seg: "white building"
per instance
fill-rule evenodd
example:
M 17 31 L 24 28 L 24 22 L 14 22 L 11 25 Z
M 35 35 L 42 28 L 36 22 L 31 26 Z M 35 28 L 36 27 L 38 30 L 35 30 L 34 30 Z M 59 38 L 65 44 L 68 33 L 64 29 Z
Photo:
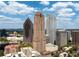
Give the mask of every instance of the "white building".
M 20 49 L 22 50 L 21 51 L 28 57 L 38 57 L 42 55 L 37 51 L 34 50 L 30 47 L 25 47 Z
M 23 37 L 7 37 L 7 40 L 14 42 L 19 40 L 22 41 L 23 41 Z
M 54 42 L 56 39 L 56 17 L 53 15 L 49 14 L 46 21 L 46 31 L 49 36 L 49 42 L 53 44 L 54 44 Z
M 34 50 L 30 47 L 23 47 L 25 48 L 21 48 L 21 51 L 13 54 L 9 53 L 11 54 L 7 54 L 4 56 L 2 57 L 38 57 L 42 55 L 37 51 Z
M 58 50 L 58 46 L 50 43 L 46 44 L 46 51 L 53 52 L 54 52 Z

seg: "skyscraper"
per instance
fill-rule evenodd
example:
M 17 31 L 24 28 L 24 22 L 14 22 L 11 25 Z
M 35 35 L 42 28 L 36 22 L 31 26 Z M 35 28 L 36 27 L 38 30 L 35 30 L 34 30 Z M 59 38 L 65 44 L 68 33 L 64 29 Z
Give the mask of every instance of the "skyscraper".
M 45 46 L 46 42 L 45 38 L 45 34 L 44 21 L 44 14 L 43 16 L 41 12 L 36 12 L 35 16 L 34 17 L 34 30 L 33 43 L 33 49 L 34 49 L 41 53 L 42 55 L 45 50 Z
M 67 45 L 67 31 L 66 30 L 62 30 L 58 29 L 56 35 L 57 33 L 56 44 L 57 44 L 59 49 L 64 46 Z
M 53 15 L 49 14 L 46 21 L 46 31 L 49 37 L 49 42 L 53 44 L 54 44 L 54 43 L 56 39 L 56 17 Z
M 24 36 L 24 42 L 30 43 L 31 44 L 32 43 L 33 35 L 33 24 L 29 18 L 28 17 L 24 23 L 23 28 L 24 26 L 24 32 L 23 30 Z

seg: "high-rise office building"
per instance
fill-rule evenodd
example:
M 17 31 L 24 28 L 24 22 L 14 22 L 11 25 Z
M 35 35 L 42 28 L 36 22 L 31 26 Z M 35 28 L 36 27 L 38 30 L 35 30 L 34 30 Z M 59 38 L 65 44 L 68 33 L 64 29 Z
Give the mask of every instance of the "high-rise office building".
M 75 47 L 79 47 L 79 30 L 72 30 L 71 34 L 72 36 L 72 45 Z
M 49 14 L 46 21 L 46 31 L 49 37 L 49 42 L 53 44 L 55 43 L 56 37 L 56 17 L 53 15 Z
M 33 24 L 29 18 L 28 17 L 24 23 L 23 28 L 24 26 L 23 34 L 24 32 L 24 42 L 26 42 L 32 44 L 33 36 Z
M 57 33 L 56 43 L 58 46 L 60 48 L 66 45 L 67 45 L 67 32 L 64 30 L 57 30 L 57 31 L 56 35 Z
M 43 53 L 44 51 L 45 53 L 45 46 L 46 42 L 45 37 L 45 32 L 44 19 L 44 14 L 43 16 L 41 12 L 36 12 L 35 16 L 34 17 L 34 30 L 33 43 L 33 49 L 34 49 L 41 53 L 42 55 Z

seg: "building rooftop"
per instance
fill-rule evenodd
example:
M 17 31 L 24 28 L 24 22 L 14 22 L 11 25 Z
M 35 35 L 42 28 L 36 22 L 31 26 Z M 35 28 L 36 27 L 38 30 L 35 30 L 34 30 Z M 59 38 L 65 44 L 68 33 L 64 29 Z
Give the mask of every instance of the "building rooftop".
M 50 43 L 46 44 L 46 51 L 48 51 L 53 52 L 58 50 L 58 46 L 56 45 L 54 45 Z
M 25 51 L 24 54 L 25 52 L 26 56 L 31 57 L 37 57 L 42 55 L 37 51 L 33 49 L 30 47 L 25 47 L 21 49 L 21 51 Z M 27 56 L 27 54 L 28 54 L 28 55 Z
M 64 29 L 57 29 L 57 31 L 67 31 Z

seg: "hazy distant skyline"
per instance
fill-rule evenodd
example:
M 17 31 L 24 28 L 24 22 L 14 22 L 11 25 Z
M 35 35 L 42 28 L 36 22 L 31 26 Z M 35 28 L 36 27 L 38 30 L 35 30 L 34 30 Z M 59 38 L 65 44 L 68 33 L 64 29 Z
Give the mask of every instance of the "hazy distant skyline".
M 20 1 L 16 2 L 18 1 L 11 2 L 13 1 L 1 2 L 0 0 L 0 29 L 4 29 L 2 28 L 8 29 L 6 28 L 10 29 L 8 28 L 12 29 L 13 28 L 14 29 L 19 28 L 23 28 L 23 24 L 24 22 L 27 18 L 28 16 L 32 21 L 33 23 L 34 19 L 34 13 L 37 11 L 41 11 L 44 15 L 46 19 L 47 14 L 50 13 L 55 15 L 57 19 L 57 24 L 58 22 L 57 28 L 69 28 L 67 29 L 71 28 L 75 29 L 79 29 L 79 1 L 74 2 L 76 1 L 70 2 L 72 1 L 68 2 L 64 2 L 58 1 L 60 2 L 50 1 L 52 2 L 48 1 L 49 2 L 43 1 L 35 1 L 37 2 L 33 1 Z

